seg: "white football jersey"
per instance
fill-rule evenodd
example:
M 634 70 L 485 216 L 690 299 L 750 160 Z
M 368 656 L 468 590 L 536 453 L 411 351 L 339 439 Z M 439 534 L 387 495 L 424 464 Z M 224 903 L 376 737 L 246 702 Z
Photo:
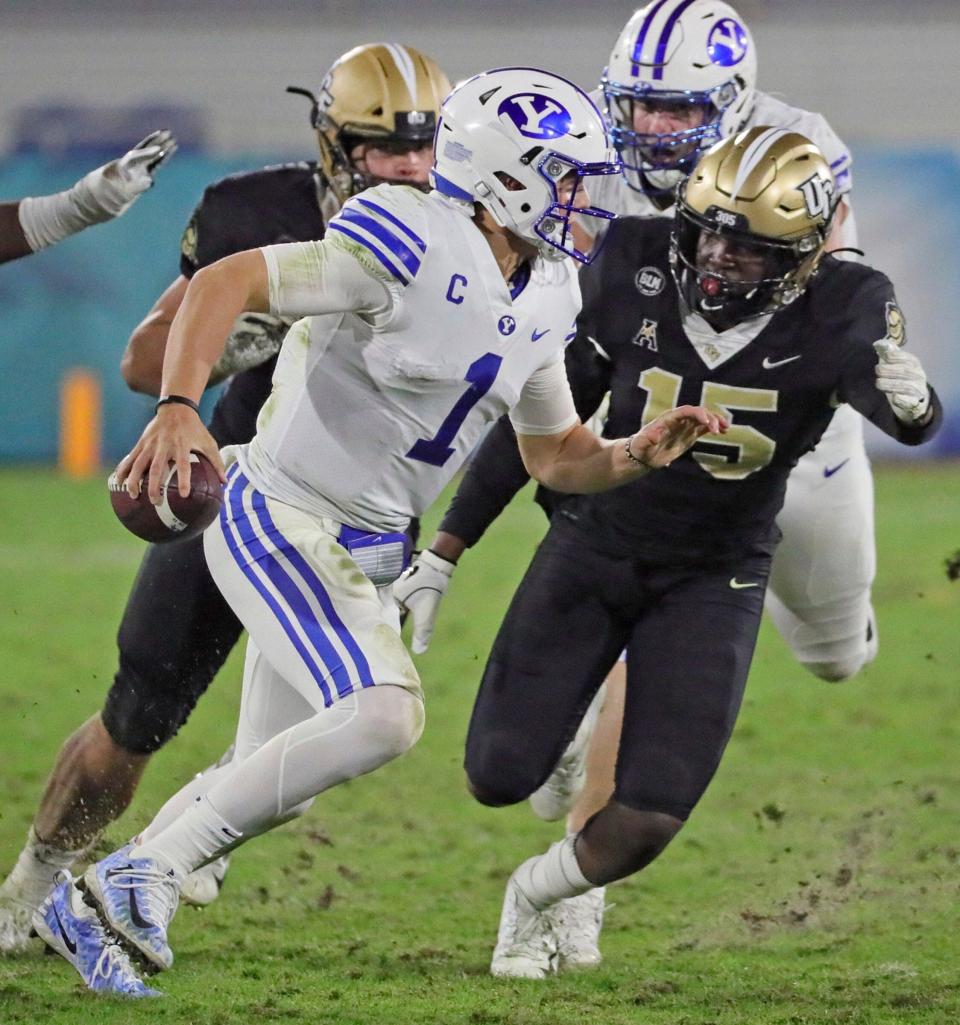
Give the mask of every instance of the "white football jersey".
M 789 129 L 805 136 L 817 146 L 830 164 L 836 183 L 838 195 L 847 196 L 848 208 L 850 204 L 849 192 L 852 186 L 850 153 L 822 115 L 791 106 L 772 96 L 758 90 L 755 94 L 756 102 L 744 128 L 765 125 Z M 593 204 L 623 216 L 673 216 L 674 209 L 672 205 L 665 210 L 659 210 L 646 195 L 629 187 L 624 176 L 618 175 L 601 178 L 590 185 L 590 199 Z M 849 209 L 841 230 L 840 240 L 843 246 L 857 247 L 857 234 L 852 209 Z
M 472 222 L 469 209 L 436 193 L 424 194 L 409 187 L 381 185 L 351 200 L 329 224 L 325 241 L 264 248 L 271 279 L 271 312 L 282 315 L 360 306 L 331 306 L 329 295 L 308 297 L 304 269 L 313 260 L 318 268 L 333 255 L 377 279 L 385 304 L 376 312 L 329 312 L 297 322 L 285 339 L 274 376 L 272 393 L 259 416 L 256 438 L 238 457 L 256 489 L 295 507 L 369 531 L 402 530 L 411 516 L 423 514 L 475 446 L 487 424 L 511 409 L 516 427 L 526 434 L 558 434 L 577 421 L 563 367 L 563 348 L 571 336 L 581 301 L 574 263 L 535 260 L 527 283 L 513 297 L 485 238 Z M 323 275 L 317 270 L 315 293 L 324 287 Z

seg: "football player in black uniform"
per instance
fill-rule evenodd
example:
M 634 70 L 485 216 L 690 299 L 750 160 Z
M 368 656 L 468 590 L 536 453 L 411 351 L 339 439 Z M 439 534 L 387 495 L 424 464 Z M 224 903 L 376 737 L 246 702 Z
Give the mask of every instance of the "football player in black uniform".
M 177 143 L 168 130 L 154 131 L 124 155 L 90 172 L 69 189 L 59 193 L 0 203 L 0 263 L 11 261 L 48 247 L 92 225 L 114 219 L 124 213 L 153 183 L 156 170 L 177 151 Z
M 80 857 L 104 827 L 126 809 L 151 755 L 177 733 L 237 642 L 242 627 L 209 576 L 200 538 L 170 546 L 148 547 L 118 631 L 119 667 L 102 711 L 86 722 L 63 744 L 18 863 L 0 889 L 0 952 L 16 950 L 28 940 L 31 914 L 49 891 L 55 873 Z M 316 97 L 299 89 L 313 101 L 312 122 L 319 139 L 320 162 L 282 165 L 228 177 L 207 188 L 187 227 L 182 240 L 181 272 L 131 337 L 122 365 L 124 377 L 133 389 L 158 395 L 166 337 L 191 277 L 199 269 L 229 254 L 269 244 L 322 238 L 328 220 L 350 196 L 384 179 L 427 186 L 437 112 L 451 85 L 439 65 L 412 48 L 391 44 L 358 46 L 337 60 L 325 78 Z M 233 375 L 213 414 L 209 428 L 220 446 L 247 443 L 254 436 L 256 415 L 269 394 L 276 355 L 288 325 L 274 317 L 253 315 L 238 319 L 223 361 L 214 369 L 217 380 Z M 197 872 L 183 894 L 198 904 L 215 899 L 225 864 L 214 864 Z
M 506 614 L 484 672 L 467 736 L 465 764 L 472 792 L 485 805 L 521 802 L 546 780 L 619 652 L 627 650 L 627 690 L 613 797 L 579 832 L 522 864 L 509 879 L 491 971 L 497 975 L 541 978 L 556 969 L 555 921 L 564 900 L 640 870 L 657 856 L 682 826 L 713 776 L 733 727 L 753 653 L 788 474 L 801 455 L 815 446 L 839 402 L 846 402 L 901 443 L 915 445 L 933 436 L 942 412 L 917 359 L 902 349 L 903 321 L 889 280 L 876 270 L 824 254 L 835 204 L 833 178 L 825 158 L 805 137 L 782 129 L 755 127 L 710 149 L 680 191 L 674 220 L 627 218 L 613 223 L 600 258 L 580 275 L 585 302 L 566 365 L 582 419 L 592 415 L 606 392 L 611 396 L 605 436 L 618 438 L 676 403 L 702 403 L 732 421 L 724 436 L 706 436 L 667 470 L 599 495 L 565 496 L 539 492 L 552 524 Z M 464 479 L 438 536 L 470 545 L 527 478 L 506 424 L 500 423 L 488 437 Z M 417 578 L 444 571 L 442 545 L 409 570 L 401 592 L 415 603 Z

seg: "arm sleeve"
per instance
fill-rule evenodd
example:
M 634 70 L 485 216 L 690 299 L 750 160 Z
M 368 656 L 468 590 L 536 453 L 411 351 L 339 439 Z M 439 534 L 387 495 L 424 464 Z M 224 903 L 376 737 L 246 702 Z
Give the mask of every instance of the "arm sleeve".
M 930 439 L 938 430 L 943 419 L 942 404 L 931 387 L 930 419 L 922 425 L 906 425 L 895 416 L 885 395 L 875 387 L 875 370 L 878 357 L 871 343 L 888 335 L 887 314 L 891 307 L 898 309 L 892 285 L 884 275 L 875 272 L 853 297 L 850 305 L 852 311 L 846 338 L 840 339 L 848 354 L 842 366 L 838 399 L 848 403 L 883 432 L 906 445 L 919 445 Z
M 562 433 L 579 421 L 567 378 L 562 351 L 558 351 L 554 359 L 534 372 L 524 385 L 519 399 L 509 414 L 513 427 L 517 433 L 531 435 L 548 435 Z
M 845 196 L 852 190 L 852 158 L 849 149 L 836 133 L 822 114 L 804 111 L 793 124 L 785 126 L 804 135 L 818 147 L 830 165 L 835 180 L 838 196 Z
M 180 250 L 180 270 L 182 275 L 188 279 L 193 277 L 197 270 L 233 253 L 251 248 L 251 242 L 244 242 L 237 225 L 242 224 L 248 211 L 244 195 L 226 187 L 222 181 L 208 186 L 194 209 L 181 237 Z
M 300 317 L 337 312 L 353 312 L 378 323 L 388 318 L 394 308 L 395 290 L 357 259 L 352 251 L 333 236 L 320 241 L 288 243 L 264 247 L 260 250 L 267 264 L 269 280 L 270 312 L 281 317 Z

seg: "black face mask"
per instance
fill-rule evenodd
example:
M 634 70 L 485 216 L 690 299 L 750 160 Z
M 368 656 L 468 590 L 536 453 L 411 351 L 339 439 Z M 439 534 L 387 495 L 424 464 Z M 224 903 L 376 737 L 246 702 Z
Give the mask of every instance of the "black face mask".
M 785 277 L 798 266 L 797 256 L 790 248 L 776 245 L 762 246 L 765 265 L 762 278 L 749 281 L 736 281 L 726 278 L 719 272 L 701 270 L 698 265 L 697 250 L 701 233 L 706 230 L 724 234 L 723 230 L 702 221 L 681 205 L 675 218 L 671 244 L 671 263 L 676 284 L 688 309 L 701 315 L 719 332 L 775 310 L 778 290 L 782 289 Z M 753 246 L 758 244 L 755 239 L 740 238 L 732 232 L 731 238 Z

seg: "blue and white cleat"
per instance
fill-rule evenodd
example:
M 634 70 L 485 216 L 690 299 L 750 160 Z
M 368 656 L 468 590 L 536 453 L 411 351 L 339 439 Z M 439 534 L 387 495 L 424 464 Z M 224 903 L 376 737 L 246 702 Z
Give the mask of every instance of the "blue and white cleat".
M 175 957 L 167 941 L 167 928 L 177 909 L 179 901 L 179 886 L 172 870 L 166 870 L 153 858 L 131 858 L 129 845 L 89 866 L 84 877 L 88 891 L 97 903 L 106 922 L 121 940 L 135 948 L 153 966 L 160 970 L 170 968 Z
M 87 905 L 71 877 L 65 872 L 58 875 L 58 884 L 32 916 L 33 927 L 44 941 L 74 967 L 92 991 L 135 997 L 161 996 L 159 992 L 146 986 L 136 973 L 127 955 L 101 922 L 95 909 Z

